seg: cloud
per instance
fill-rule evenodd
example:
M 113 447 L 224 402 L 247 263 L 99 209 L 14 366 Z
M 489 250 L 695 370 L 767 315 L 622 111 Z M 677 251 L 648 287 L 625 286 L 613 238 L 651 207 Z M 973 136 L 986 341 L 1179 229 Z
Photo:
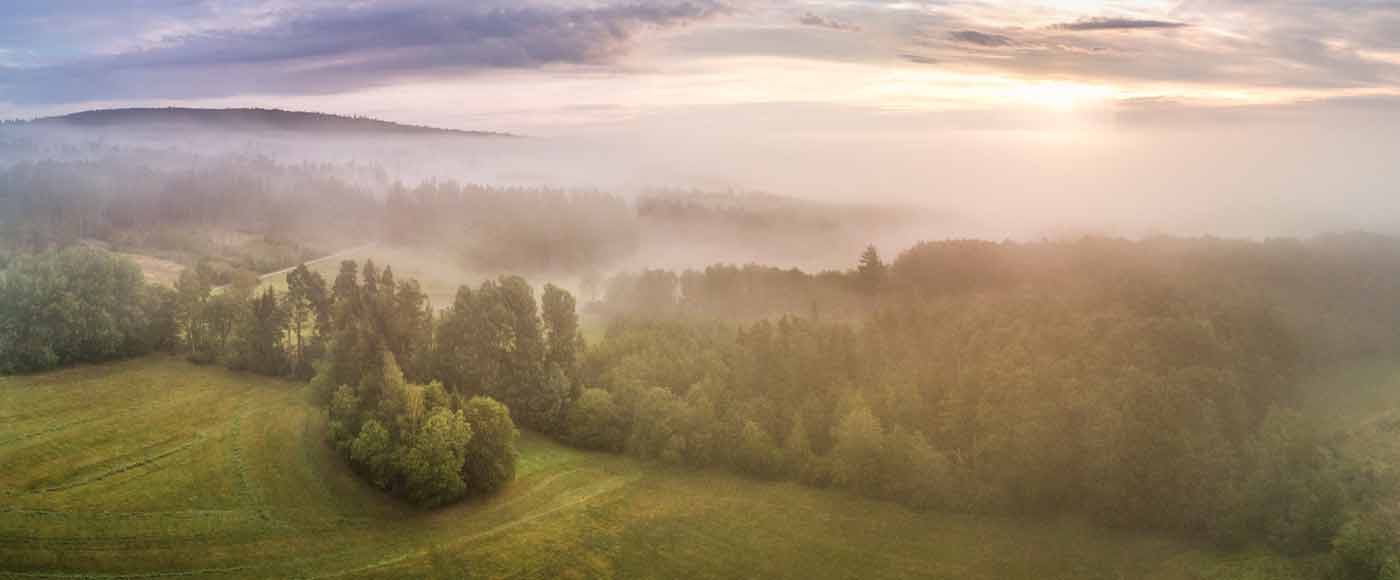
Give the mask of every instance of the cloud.
M 1056 24 L 1050 27 L 1057 30 L 1072 31 L 1101 31 L 1124 30 L 1148 30 L 1175 29 L 1189 27 L 1187 23 L 1175 21 L 1144 19 L 1097 17 L 1081 19 L 1073 22 Z
M 802 25 L 841 31 L 860 31 L 862 27 L 837 19 L 818 15 L 811 12 L 807 12 L 797 21 Z
M 948 34 L 949 38 L 962 43 L 970 44 L 985 47 L 1008 47 L 1018 45 L 1017 41 L 1011 37 L 999 34 L 993 34 L 981 32 L 974 30 L 956 30 Z
M 920 54 L 909 52 L 899 54 L 900 58 L 905 61 L 917 64 L 928 65 L 933 65 L 940 64 L 940 60 Z
M 1067 10 L 1039 11 L 991 10 L 986 3 L 958 0 L 940 0 L 937 10 L 885 9 L 902 23 L 884 27 L 868 25 L 871 36 L 884 32 L 895 58 L 914 53 L 950 71 L 1001 74 L 1032 78 L 1048 78 L 1126 87 L 1139 92 L 1189 93 L 1221 95 L 1309 95 L 1396 92 L 1400 78 L 1400 42 L 1400 0 L 1298 0 L 1282 3 L 1247 0 L 1183 0 L 1151 9 L 1145 3 L 1140 11 L 1109 16 L 1075 13 Z M 1046 14 L 1059 14 L 1058 20 L 1045 21 Z
M 530 68 L 559 64 L 609 64 L 631 49 L 637 37 L 647 31 L 684 26 L 728 11 L 719 0 L 642 1 L 583 7 L 529 5 L 493 0 L 465 3 L 442 0 L 404 0 L 344 4 L 288 14 L 280 19 L 258 27 L 205 30 L 162 38 L 151 47 L 32 67 L 0 67 L 0 99 L 20 103 L 59 103 L 100 99 L 216 97 L 243 94 L 312 94 L 356 89 L 410 79 L 428 79 L 460 76 L 487 69 Z

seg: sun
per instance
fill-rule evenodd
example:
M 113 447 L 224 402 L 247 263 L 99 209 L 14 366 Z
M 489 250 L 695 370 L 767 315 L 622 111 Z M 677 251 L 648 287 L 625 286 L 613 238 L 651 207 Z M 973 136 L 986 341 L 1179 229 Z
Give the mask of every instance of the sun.
M 1085 84 L 1054 81 L 1036 81 L 1022 84 L 1014 90 L 1014 97 L 1027 104 L 1058 113 L 1068 113 L 1085 104 L 1102 100 L 1107 97 L 1105 89 Z

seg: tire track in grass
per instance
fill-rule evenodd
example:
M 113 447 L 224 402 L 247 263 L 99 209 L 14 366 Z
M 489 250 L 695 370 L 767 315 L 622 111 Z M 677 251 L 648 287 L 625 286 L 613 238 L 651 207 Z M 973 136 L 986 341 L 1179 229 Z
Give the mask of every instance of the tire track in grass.
M 435 546 L 435 548 L 454 547 L 473 543 L 576 507 L 608 493 L 621 489 L 641 478 L 641 474 L 628 477 L 614 477 L 607 481 L 606 485 L 599 485 L 597 490 L 563 504 L 528 515 L 464 536 L 454 538 L 449 542 Z M 431 554 L 431 549 L 417 549 L 394 556 L 388 557 L 376 562 L 356 568 L 306 577 L 307 580 L 319 580 L 369 572 L 402 563 L 427 557 Z
M 292 570 L 315 564 L 341 560 L 357 551 L 330 554 L 287 562 L 278 562 L 187 570 L 116 574 L 95 574 L 75 572 L 15 572 L 0 570 L 0 577 L 109 580 L 131 580 L 176 577 L 194 577 Z M 630 476 L 615 476 L 602 483 L 593 485 L 591 490 L 565 503 L 498 524 L 465 536 L 451 538 L 450 542 L 439 544 L 435 548 L 458 546 L 473 543 L 510 530 L 571 509 L 624 487 L 644 477 L 637 474 Z M 429 556 L 430 549 L 417 549 L 386 557 L 366 565 L 346 570 L 310 575 L 291 573 L 276 573 L 274 577 L 313 579 L 335 578 L 372 571 Z M 533 485 L 530 490 L 502 505 L 494 506 L 488 511 L 494 512 L 534 496 L 560 478 L 579 470 L 575 469 L 553 475 Z
M 237 480 L 237 484 L 242 504 L 251 509 L 258 519 L 262 521 L 268 528 L 279 527 L 286 527 L 286 524 L 275 519 L 254 482 L 244 456 L 244 448 L 242 442 L 242 426 L 244 418 L 250 414 L 245 399 L 239 406 L 227 435 L 232 441 L 230 452 Z
M 14 436 L 0 440 L 0 447 L 48 435 L 52 435 L 63 431 L 69 428 L 76 426 L 113 418 L 109 415 L 105 416 L 96 416 L 72 421 L 52 426 L 41 430 Z
M 11 496 L 39 495 L 64 491 L 91 484 L 131 471 L 151 465 L 176 454 L 187 450 L 204 440 L 204 436 L 197 436 L 182 444 L 162 452 L 148 456 L 136 461 L 127 463 L 90 476 L 43 488 L 18 492 L 7 490 L 4 495 Z

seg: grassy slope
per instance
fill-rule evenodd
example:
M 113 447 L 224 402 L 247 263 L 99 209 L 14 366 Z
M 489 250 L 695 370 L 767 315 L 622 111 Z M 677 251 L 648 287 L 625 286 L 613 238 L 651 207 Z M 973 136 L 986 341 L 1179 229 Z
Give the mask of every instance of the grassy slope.
M 520 478 L 500 495 L 425 514 L 390 501 L 362 485 L 323 444 L 324 421 L 301 385 L 197 367 L 172 358 L 157 357 L 107 366 L 77 368 L 31 377 L 0 378 L 0 577 L 88 575 L 251 577 L 492 577 L 787 578 L 1109 579 L 1302 578 L 1289 562 L 1261 554 L 1218 554 L 1161 537 L 1105 531 L 1073 521 L 1038 522 L 914 512 L 893 505 L 782 483 L 760 483 L 722 474 L 667 470 L 615 456 L 580 453 L 530 435 L 523 438 Z
M 175 262 L 151 256 L 137 254 L 119 253 L 116 255 L 132 260 L 142 271 L 144 277 L 147 282 L 161 285 L 167 287 L 174 287 L 185 267 Z

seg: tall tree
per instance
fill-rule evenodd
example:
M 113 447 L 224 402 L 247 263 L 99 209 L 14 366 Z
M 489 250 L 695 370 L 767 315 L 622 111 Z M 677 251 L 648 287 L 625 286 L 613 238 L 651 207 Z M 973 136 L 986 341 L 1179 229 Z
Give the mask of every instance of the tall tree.
M 881 258 L 877 248 L 873 245 L 869 245 L 861 255 L 856 272 L 859 285 L 863 291 L 869 294 L 875 294 L 883 288 L 887 275 L 887 267 Z
M 558 368 L 571 380 L 576 377 L 576 363 L 577 353 L 582 342 L 579 330 L 579 322 L 576 310 L 576 301 L 570 293 L 552 284 L 545 284 L 542 296 L 542 316 L 544 327 L 546 344 L 545 363 Z
M 295 375 L 309 378 L 310 362 L 307 358 L 305 346 L 306 324 L 315 312 L 315 303 L 312 274 L 303 262 L 286 276 L 288 289 L 284 301 L 287 320 L 289 324 L 288 332 L 293 338 L 295 346 L 293 367 Z

